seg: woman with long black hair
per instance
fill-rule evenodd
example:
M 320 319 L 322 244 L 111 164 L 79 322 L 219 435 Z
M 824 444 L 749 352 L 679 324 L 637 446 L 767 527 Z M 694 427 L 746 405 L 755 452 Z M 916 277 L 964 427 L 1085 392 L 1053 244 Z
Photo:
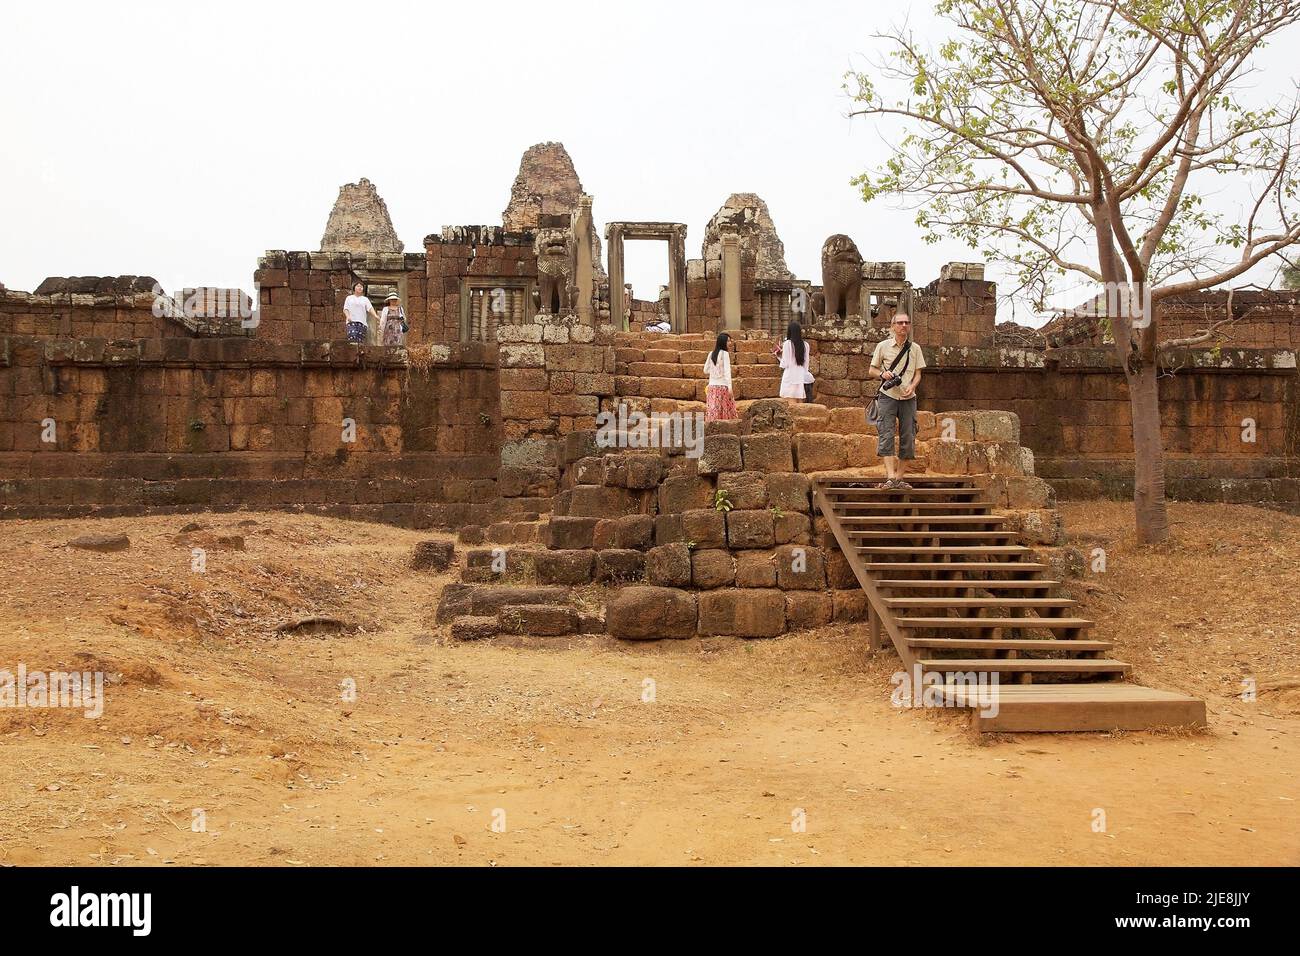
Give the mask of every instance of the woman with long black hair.
M 808 369 L 808 348 L 803 338 L 800 324 L 796 321 L 791 321 L 788 326 L 786 338 L 781 347 L 779 365 L 783 370 L 779 393 L 780 397 L 802 402 L 808 399 L 808 387 L 815 381 Z
M 706 391 L 706 422 L 721 420 L 735 420 L 738 416 L 732 390 L 731 364 L 728 351 L 729 335 L 724 332 L 717 336 L 714 349 L 709 355 L 704 364 L 704 370 L 709 379 Z

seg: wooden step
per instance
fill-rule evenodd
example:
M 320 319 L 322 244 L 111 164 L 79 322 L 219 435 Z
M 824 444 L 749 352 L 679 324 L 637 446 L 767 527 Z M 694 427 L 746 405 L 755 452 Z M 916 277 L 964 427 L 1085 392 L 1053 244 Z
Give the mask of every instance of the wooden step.
M 854 548 L 857 552 L 862 553 L 886 555 L 908 555 L 912 554 L 924 556 L 944 554 L 963 555 L 1017 555 L 1032 554 L 1033 550 L 1022 545 L 902 545 L 897 546 L 875 545 L 865 545 Z
M 910 489 L 884 489 L 873 487 L 846 487 L 823 489 L 829 500 L 833 502 L 848 500 L 897 500 L 908 497 L 923 500 L 935 501 L 950 497 L 966 500 L 972 499 L 984 493 L 984 489 L 972 487 L 914 487 Z
M 974 649 L 1031 651 L 1097 652 L 1111 649 L 1114 642 L 1103 640 L 1082 639 L 1072 640 L 1040 639 L 924 638 L 907 638 L 908 647 L 917 648 L 966 650 Z
M 923 589 L 961 589 L 1012 590 L 1024 589 L 1037 590 L 1048 590 L 1060 586 L 1061 581 L 1046 579 L 1014 580 L 984 580 L 980 579 L 966 580 L 908 579 L 878 579 L 874 582 L 878 588 L 918 590 Z
M 1049 565 L 1040 563 L 1021 561 L 979 562 L 966 561 L 960 562 L 922 562 L 872 561 L 863 565 L 869 571 L 1004 571 L 1013 570 L 1019 572 L 1049 570 Z
M 924 671 L 945 672 L 1032 673 L 1127 673 L 1131 666 L 1125 662 L 1105 658 L 1091 659 L 1046 659 L 1020 658 L 1014 659 L 955 658 L 951 659 L 919 659 L 918 663 Z
M 1078 605 L 1076 601 L 1070 598 L 1040 597 L 955 597 L 936 596 L 932 597 L 884 597 L 884 603 L 891 608 L 966 607 L 1019 607 L 1042 608 L 1061 608 Z
M 1011 539 L 1020 537 L 1020 532 L 991 530 L 898 530 L 845 530 L 845 536 L 854 539 L 945 539 L 978 540 L 983 538 L 996 539 Z
M 1094 621 L 1085 618 L 1047 617 L 912 617 L 900 616 L 895 619 L 899 627 L 905 629 L 928 628 L 976 628 L 1069 629 L 1084 629 L 1094 627 Z
M 1007 519 L 1006 515 L 991 514 L 989 515 L 936 515 L 932 516 L 918 515 L 856 516 L 836 516 L 841 524 L 847 526 L 857 525 L 908 524 L 947 525 L 996 524 L 1004 523 Z
M 1122 682 L 1099 683 L 1076 682 L 1067 684 L 999 685 L 992 687 L 944 686 L 938 689 L 945 701 L 953 706 L 973 708 L 974 728 L 981 732 L 1104 732 L 1118 730 L 1143 730 L 1165 727 L 1204 727 L 1206 723 L 1206 703 L 1186 695 Z
M 847 514 L 851 511 L 862 510 L 871 510 L 888 512 L 901 510 L 942 513 L 986 509 L 993 509 L 993 503 L 985 501 L 940 502 L 932 501 L 905 502 L 899 501 L 842 501 L 835 501 L 834 508 L 837 514 Z

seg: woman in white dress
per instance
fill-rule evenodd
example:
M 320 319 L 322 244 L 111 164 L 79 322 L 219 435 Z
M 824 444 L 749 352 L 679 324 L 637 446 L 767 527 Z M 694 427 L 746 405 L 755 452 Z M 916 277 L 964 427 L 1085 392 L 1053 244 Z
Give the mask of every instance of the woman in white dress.
M 813 383 L 814 378 L 808 370 L 808 348 L 803 339 L 801 326 L 796 320 L 788 324 L 786 340 L 781 345 L 779 366 L 783 369 L 779 393 L 780 397 L 800 402 L 807 401 L 807 387 Z
M 717 336 L 714 349 L 704 363 L 704 371 L 708 378 L 708 385 L 706 389 L 706 422 L 737 419 L 738 415 L 732 391 L 731 365 L 728 351 L 729 335 L 724 332 Z

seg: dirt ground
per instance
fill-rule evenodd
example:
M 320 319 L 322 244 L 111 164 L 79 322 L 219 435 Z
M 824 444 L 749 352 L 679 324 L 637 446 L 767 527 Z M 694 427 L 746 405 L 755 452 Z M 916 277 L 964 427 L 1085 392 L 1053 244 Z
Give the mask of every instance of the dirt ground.
M 1174 505 L 1175 543 L 1154 549 L 1130 544 L 1131 511 L 1121 503 L 1078 503 L 1063 508 L 1076 547 L 1105 549 L 1106 569 L 1071 586 L 1142 683 L 1203 695 L 1211 712 L 1209 732 L 976 737 L 958 715 L 891 708 L 892 655 L 868 656 L 862 627 L 838 627 L 769 641 L 697 640 L 628 647 L 600 637 L 533 647 L 450 643 L 432 620 L 439 589 L 452 578 L 406 570 L 413 543 L 437 535 L 305 516 L 244 514 L 3 523 L 0 534 L 0 668 L 104 670 L 110 677 L 101 718 L 55 709 L 0 709 L 0 862 L 6 865 L 679 864 L 1086 864 L 1300 864 L 1300 518 L 1238 506 Z M 310 614 L 330 614 L 357 628 L 349 633 L 278 634 L 275 626 Z M 102 555 L 63 546 L 76 534 L 126 532 L 132 548 Z M 223 549 L 217 537 L 244 534 L 247 550 Z M 195 546 L 207 550 L 206 571 L 190 570 Z M 1242 680 L 1255 681 L 1257 700 L 1241 700 Z M 206 527 L 180 535 L 190 520 Z

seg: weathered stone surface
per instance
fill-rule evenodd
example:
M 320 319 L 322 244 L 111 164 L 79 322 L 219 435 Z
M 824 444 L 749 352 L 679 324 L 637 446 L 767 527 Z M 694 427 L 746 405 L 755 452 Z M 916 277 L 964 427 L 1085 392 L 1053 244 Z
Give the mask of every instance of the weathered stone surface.
M 465 555 L 465 566 L 461 573 L 461 580 L 470 583 L 488 583 L 501 580 L 504 575 L 517 577 L 524 574 L 529 574 L 535 569 L 534 560 L 540 549 L 514 548 L 497 548 L 470 549 Z
M 709 589 L 733 585 L 735 577 L 734 560 L 729 551 L 718 549 L 694 550 L 691 555 L 692 569 L 692 582 L 696 588 Z
M 444 623 L 456 617 L 469 615 L 478 616 L 494 615 L 506 604 L 562 604 L 567 601 L 569 590 L 564 587 L 523 587 L 500 585 L 449 584 L 443 588 L 435 618 L 438 623 Z
M 361 253 L 401 253 L 404 247 L 395 232 L 386 205 L 369 179 L 362 178 L 356 183 L 348 183 L 340 187 L 339 194 L 329 216 L 319 250 L 327 252 L 335 251 Z
M 705 434 L 701 456 L 698 460 L 698 473 L 702 475 L 724 472 L 739 471 L 742 466 L 741 440 L 738 436 L 729 434 Z
M 1011 412 L 1001 411 L 974 410 L 968 413 L 972 422 L 974 441 L 1007 442 L 1020 444 L 1020 427 L 1019 416 Z
M 962 441 L 949 441 L 940 439 L 931 443 L 928 454 L 930 466 L 935 473 L 953 475 L 967 474 L 969 468 L 969 455 L 970 443 Z
M 776 550 L 776 562 L 778 573 L 778 587 L 787 590 L 823 590 L 826 585 L 825 571 L 822 551 L 818 548 L 799 546 L 784 546 Z
M 769 551 L 742 551 L 736 555 L 736 583 L 739 588 L 773 588 L 777 582 L 777 571 L 774 552 Z
M 712 509 L 698 509 L 681 513 L 682 539 L 700 549 L 725 548 L 726 544 L 725 518 L 723 513 Z
M 773 589 L 728 589 L 704 592 L 699 595 L 699 617 L 698 630 L 701 635 L 752 637 L 771 637 L 785 632 L 785 601 L 783 592 Z
M 574 585 L 587 583 L 592 580 L 595 552 L 583 549 L 555 550 L 538 551 L 534 559 L 538 581 L 544 584 L 555 584 Z
M 657 546 L 649 550 L 646 555 L 646 577 L 650 584 L 672 587 L 684 587 L 691 583 L 692 568 L 690 550 L 683 541 Z
M 658 489 L 658 505 L 661 515 L 711 507 L 714 503 L 714 489 L 712 483 L 705 479 L 697 477 L 679 476 L 665 479 Z
M 641 514 L 623 516 L 617 519 L 617 528 L 614 540 L 616 548 L 646 550 L 654 544 L 655 520 L 653 516 Z
M 619 547 L 617 540 L 618 519 L 599 519 L 593 529 L 591 548 L 598 551 Z
M 605 466 L 603 457 L 587 456 L 574 463 L 572 467 L 573 480 L 575 484 L 600 485 L 605 483 Z
M 727 514 L 726 521 L 729 547 L 738 549 L 761 548 L 771 548 L 775 542 L 774 518 L 771 512 L 766 510 L 733 510 Z
M 742 258 L 754 262 L 755 278 L 789 280 L 794 278 L 784 260 L 784 248 L 764 200 L 755 193 L 733 193 L 706 225 L 702 247 L 702 257 L 705 261 L 721 259 L 721 230 L 725 227 L 738 231 Z
M 786 401 L 774 398 L 755 401 L 746 411 L 741 418 L 742 436 L 764 432 L 779 432 L 790 433 L 794 425 Z M 790 467 L 773 469 L 787 471 L 794 470 Z M 752 464 L 745 467 L 753 468 Z
M 1060 513 L 1054 510 L 1031 510 L 1020 512 L 1014 512 L 1009 526 L 1013 527 L 1023 535 L 1022 543 L 1026 545 L 1056 545 L 1060 543 L 1063 535 L 1063 526 Z
M 768 494 L 771 506 L 787 512 L 799 512 L 808 513 L 811 509 L 811 480 L 804 474 L 790 472 L 788 473 L 773 473 L 766 476 Z
M 619 589 L 607 604 L 606 625 L 610 634 L 620 639 L 643 640 L 670 638 L 688 638 L 695 635 L 697 623 L 697 605 L 695 594 L 673 588 L 646 586 L 633 586 Z
M 127 550 L 131 545 L 128 536 L 124 534 L 92 534 L 77 537 L 66 542 L 68 547 L 104 553 Z
M 848 560 L 838 548 L 830 547 L 823 551 L 827 586 L 833 589 L 851 589 L 859 586 Z
M 786 594 L 786 616 L 788 629 L 795 630 L 814 628 L 829 624 L 833 619 L 833 600 L 831 594 L 823 592 L 799 591 L 791 591 Z
M 807 433 L 796 435 L 794 439 L 795 455 L 798 469 L 802 472 L 811 472 L 842 469 L 848 466 L 848 450 L 843 436 L 832 433 Z
M 548 523 L 545 538 L 548 548 L 564 550 L 592 548 L 595 526 L 600 519 L 596 517 L 553 516 Z
M 639 502 L 635 493 L 620 487 L 578 485 L 567 491 L 567 515 L 571 517 L 588 517 L 605 518 L 637 513 L 639 508 Z
M 440 540 L 419 541 L 415 546 L 408 566 L 413 570 L 425 570 L 442 571 L 447 569 L 455 559 L 455 550 L 453 542 Z
M 481 544 L 486 540 L 485 530 L 482 526 L 476 525 L 468 525 L 459 529 L 457 536 L 458 543 L 474 545 Z
M 795 512 L 789 512 L 775 515 L 774 522 L 775 544 L 786 544 L 805 545 L 811 543 L 811 520 L 809 515 Z
M 612 548 L 597 552 L 596 561 L 596 580 L 600 582 L 615 582 L 640 579 L 644 577 L 646 556 L 641 550 Z
M 682 513 L 656 516 L 654 522 L 654 544 L 660 546 L 678 542 L 683 542 L 687 541 L 684 531 Z
M 725 495 L 734 510 L 745 510 L 762 509 L 768 507 L 768 497 L 766 481 L 761 473 L 753 471 L 723 473 L 717 477 L 717 490 Z
M 795 470 L 790 433 L 776 431 L 758 434 L 749 434 L 741 438 L 743 466 L 745 470 L 764 473 L 789 473 Z
M 504 605 L 498 613 L 498 632 L 517 635 L 556 636 L 573 633 L 577 630 L 578 616 L 572 607 L 545 605 Z
M 1056 495 L 1052 486 L 1040 478 L 1029 476 L 1008 476 L 1005 481 L 1005 485 L 1008 507 L 1016 509 L 1051 509 L 1056 507 Z
M 862 621 L 867 619 L 869 604 L 866 594 L 859 590 L 839 590 L 832 592 L 834 620 L 836 623 Z
M 466 616 L 457 618 L 451 622 L 450 634 L 453 639 L 463 641 L 478 640 L 492 638 L 498 633 L 498 621 L 496 616 Z

